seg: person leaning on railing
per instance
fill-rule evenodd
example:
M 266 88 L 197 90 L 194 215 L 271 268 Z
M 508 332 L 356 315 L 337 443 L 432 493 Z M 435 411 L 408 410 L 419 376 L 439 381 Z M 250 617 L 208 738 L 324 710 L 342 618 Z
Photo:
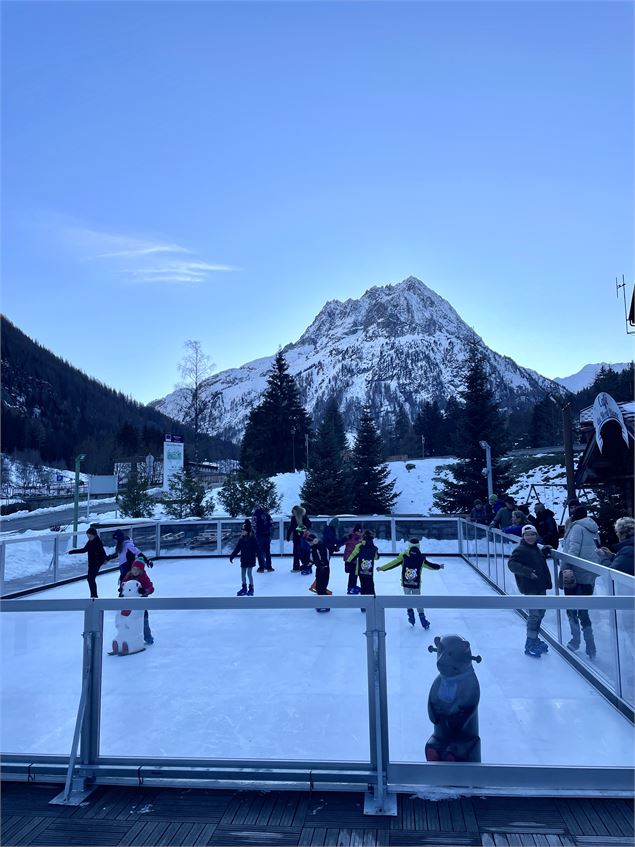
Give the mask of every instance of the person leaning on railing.
M 635 520 L 631 517 L 622 517 L 615 522 L 614 527 L 619 542 L 614 546 L 614 553 L 607 547 L 599 547 L 600 560 L 600 564 L 614 569 L 631 576 L 635 575 L 634 570 L 634 552 Z

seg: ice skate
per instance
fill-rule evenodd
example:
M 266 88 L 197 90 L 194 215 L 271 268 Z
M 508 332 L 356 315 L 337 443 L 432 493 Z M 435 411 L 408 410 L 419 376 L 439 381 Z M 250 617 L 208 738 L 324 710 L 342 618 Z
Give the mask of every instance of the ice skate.
M 252 585 L 251 587 L 250 585 L 247 591 L 247 596 L 254 596 L 254 586 Z
M 569 624 L 571 632 L 571 638 L 567 644 L 567 648 L 575 652 L 579 649 L 580 645 L 581 632 L 579 623 L 577 618 L 569 617 Z
M 587 655 L 590 659 L 594 659 L 596 656 L 596 647 L 594 639 L 593 631 L 591 626 L 587 626 L 582 629 L 582 633 L 584 637 L 585 643 L 585 650 Z
M 327 613 L 331 611 L 330 608 L 318 608 L 317 607 L 316 612 L 321 613 Z
M 411 626 L 415 627 L 415 620 L 414 611 L 413 609 L 409 609 L 408 608 L 407 613 L 408 620 Z
M 542 651 L 543 655 L 544 654 L 548 653 L 549 647 L 549 646 L 546 642 L 539 638 L 536 639 L 538 648 Z
M 237 596 L 246 596 L 247 594 L 247 588 L 246 584 L 243 584 L 242 588 L 237 592 Z
M 538 638 L 529 638 L 529 636 L 526 640 L 525 647 L 524 651 L 526 655 L 538 658 L 541 658 L 543 652 L 538 645 Z
M 425 614 L 421 613 L 419 615 L 421 626 L 425 629 L 423 630 L 428 630 L 430 627 L 430 623 L 425 616 Z

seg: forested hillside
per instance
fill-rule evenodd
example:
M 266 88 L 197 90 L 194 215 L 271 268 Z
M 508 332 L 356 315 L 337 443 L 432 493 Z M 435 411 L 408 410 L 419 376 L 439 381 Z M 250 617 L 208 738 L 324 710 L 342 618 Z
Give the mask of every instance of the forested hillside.
M 156 456 L 162 454 L 164 433 L 183 435 L 187 447 L 193 440 L 193 433 L 189 428 L 154 409 L 143 405 L 95 380 L 32 340 L 2 315 L 1 324 L 2 391 L 1 396 L 2 452 L 11 455 L 20 455 L 58 467 L 64 465 L 71 467 L 77 454 L 86 453 L 81 469 L 91 473 L 110 472 L 115 459 L 150 453 Z M 199 438 L 199 456 L 205 459 L 238 457 L 237 447 L 230 442 L 202 434 Z

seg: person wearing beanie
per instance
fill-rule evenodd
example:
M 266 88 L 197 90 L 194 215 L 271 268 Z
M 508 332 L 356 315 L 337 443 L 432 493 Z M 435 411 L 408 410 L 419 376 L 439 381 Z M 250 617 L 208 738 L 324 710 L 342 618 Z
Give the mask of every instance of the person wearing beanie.
M 328 585 L 330 574 L 329 553 L 325 543 L 318 538 L 314 533 L 306 532 L 306 539 L 310 547 L 311 559 L 316 568 L 316 578 L 310 589 L 320 596 L 332 595 L 332 592 L 328 589 Z M 322 613 L 327 613 L 331 611 L 330 608 L 317 608 L 315 612 Z
M 487 515 L 488 515 L 487 508 L 480 499 L 475 499 L 470 514 L 470 522 L 487 525 L 489 523 Z
M 255 533 L 258 550 L 258 567 L 257 572 L 272 572 L 276 569 L 272 567 L 270 546 L 271 544 L 271 534 L 273 521 L 268 511 L 263 504 L 259 504 L 254 511 L 254 519 Z
M 116 545 L 113 553 L 107 557 L 107 562 L 116 558 L 119 566 L 120 572 L 119 583 L 129 571 L 135 557 L 141 553 L 141 551 L 124 531 L 117 529 L 112 536 Z
M 589 517 L 586 507 L 578 505 L 572 511 L 569 523 L 562 541 L 562 552 L 594 563 L 598 563 L 599 531 L 597 523 Z M 593 594 L 597 574 L 583 567 L 567 562 L 562 562 L 559 578 L 559 586 L 563 589 L 566 596 L 589 596 Z M 581 634 L 584 638 L 586 653 L 592 660 L 596 655 L 596 648 L 591 620 L 587 609 L 566 609 L 571 634 L 571 638 L 567 645 L 570 650 L 577 651 L 580 646 Z
M 241 589 L 237 592 L 237 596 L 254 596 L 253 569 L 256 563 L 258 550 L 256 539 L 252 529 L 251 521 L 247 519 L 243 523 L 241 535 L 234 549 L 228 558 L 231 564 L 235 556 L 240 555 L 242 585 Z
M 354 549 L 359 543 L 362 536 L 362 524 L 356 523 L 349 533 L 344 546 L 343 556 L 345 565 L 345 572 L 348 576 L 347 594 L 359 594 L 360 590 L 357 584 L 357 576 L 354 565 L 349 562 L 349 557 Z
M 490 524 L 499 510 L 504 506 L 504 501 L 495 494 L 489 496 L 487 503 L 487 523 Z
M 360 587 L 359 593 L 363 595 L 375 595 L 375 589 L 373 576 L 374 568 L 374 563 L 379 557 L 379 552 L 377 547 L 373 544 L 374 535 L 371 530 L 365 530 L 360 541 L 355 547 L 348 557 L 346 561 L 353 569 L 356 577 L 359 577 Z M 367 610 L 363 609 L 360 611 L 364 612 Z
M 331 557 L 339 548 L 340 544 L 339 545 L 337 534 L 338 534 L 339 520 L 336 516 L 329 520 L 322 533 L 322 539 Z
M 541 550 L 537 545 L 538 537 L 535 527 L 529 523 L 522 527 L 522 534 L 520 542 L 514 549 L 508 562 L 508 569 L 514 574 L 518 589 L 522 595 L 546 595 L 547 590 L 552 589 L 552 580 L 546 561 L 552 549 L 546 544 Z M 545 613 L 545 609 L 531 609 L 528 613 L 526 628 L 526 639 L 524 651 L 526 655 L 538 658 L 548 651 L 548 645 L 539 638 L 540 627 Z
M 535 518 L 535 523 L 538 534 L 542 539 L 544 543 L 549 545 L 554 549 L 558 549 L 560 541 L 558 528 L 553 511 L 545 507 L 542 503 L 538 502 L 535 506 L 534 510 Z
M 96 528 L 91 526 L 86 530 L 87 542 L 84 547 L 70 550 L 67 552 L 71 555 L 87 553 L 88 559 L 88 570 L 86 578 L 88 583 L 91 599 L 98 599 L 96 578 L 101 567 L 107 559 L 107 555 Z
M 418 538 L 414 537 L 409 540 L 410 547 L 385 565 L 377 567 L 378 571 L 387 571 L 401 565 L 401 584 L 405 595 L 421 596 L 421 585 L 422 569 L 436 570 L 443 569 L 445 565 L 429 562 L 421 551 Z M 418 606 L 417 610 L 421 625 L 426 630 L 431 626 L 425 615 L 425 610 Z M 414 608 L 407 608 L 407 617 L 411 626 L 415 626 Z

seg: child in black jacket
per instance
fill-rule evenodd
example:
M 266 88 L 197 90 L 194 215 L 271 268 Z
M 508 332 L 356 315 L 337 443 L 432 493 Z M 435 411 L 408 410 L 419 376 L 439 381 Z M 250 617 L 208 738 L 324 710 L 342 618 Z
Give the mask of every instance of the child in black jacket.
M 354 548 L 346 560 L 347 564 L 352 565 L 354 575 L 359 578 L 360 586 L 360 594 L 365 595 L 375 595 L 374 579 L 373 578 L 375 560 L 379 558 L 379 552 L 377 547 L 373 543 L 374 533 L 370 530 L 365 530 L 363 534 L 362 539 Z M 365 608 L 360 611 L 365 612 Z
M 378 571 L 386 571 L 401 565 L 401 581 L 404 594 L 421 596 L 422 568 L 434 570 L 442 569 L 445 565 L 429 562 L 421 551 L 419 545 L 419 539 L 414 537 L 409 540 L 410 546 L 408 550 L 402 553 L 386 564 L 377 568 Z M 423 608 L 419 606 L 417 610 L 422 627 L 426 630 L 431 626 L 427 619 Z M 415 623 L 414 608 L 407 608 L 408 622 L 414 627 Z
M 242 584 L 242 588 L 237 592 L 237 596 L 254 596 L 253 573 L 253 568 L 256 564 L 258 549 L 256 538 L 252 530 L 251 520 L 246 519 L 242 527 L 242 534 L 229 558 L 231 564 L 233 558 L 240 554 Z
M 96 529 L 91 526 L 86 531 L 88 539 L 84 547 L 76 549 L 68 550 L 69 554 L 77 554 L 88 553 L 88 568 L 87 579 L 90 591 L 91 598 L 96 599 L 98 598 L 96 582 L 96 577 L 101 567 L 107 559 L 107 555 L 104 548 L 102 541 Z

